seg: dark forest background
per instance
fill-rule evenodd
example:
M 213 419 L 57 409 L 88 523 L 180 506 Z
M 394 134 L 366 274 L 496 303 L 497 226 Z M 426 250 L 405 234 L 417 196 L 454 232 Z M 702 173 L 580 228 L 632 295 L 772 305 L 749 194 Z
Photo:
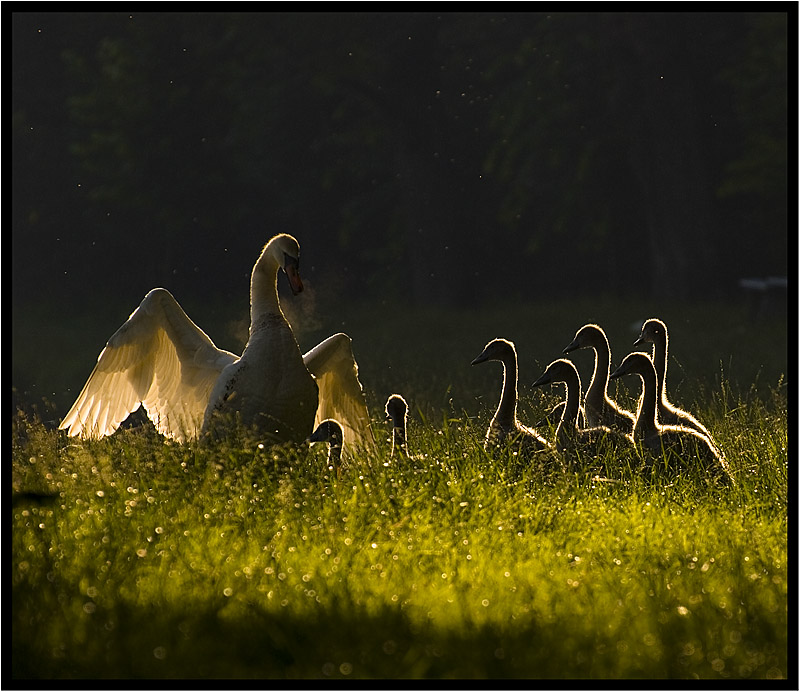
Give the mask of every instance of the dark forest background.
M 197 304 L 235 305 L 245 313 L 249 271 L 263 244 L 277 231 L 295 234 L 302 247 L 301 271 L 320 308 L 380 300 L 399 305 L 460 309 L 494 303 L 601 295 L 679 300 L 741 300 L 740 278 L 788 275 L 788 31 L 796 31 L 796 5 L 785 3 L 787 12 L 478 13 L 448 12 L 5 13 L 11 25 L 13 311 L 15 328 L 50 315 L 84 326 L 98 310 L 111 315 L 95 352 L 151 287 L 166 286 L 195 319 Z

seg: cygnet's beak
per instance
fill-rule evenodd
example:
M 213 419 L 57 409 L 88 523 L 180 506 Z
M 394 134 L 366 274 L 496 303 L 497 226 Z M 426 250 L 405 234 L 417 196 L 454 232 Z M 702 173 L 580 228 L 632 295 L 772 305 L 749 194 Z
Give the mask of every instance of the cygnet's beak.
M 471 365 L 475 365 L 484 362 L 488 359 L 487 356 L 485 349 L 481 354 L 471 361 Z
M 537 380 L 533 382 L 532 386 L 538 386 L 550 383 L 552 380 L 549 372 L 545 371 Z
M 574 339 L 568 346 L 563 349 L 562 353 L 566 354 L 579 348 L 580 346 L 577 340 L 578 339 Z
M 621 365 L 614 370 L 614 371 L 609 374 L 609 379 L 616 379 L 620 377 L 626 373 L 624 371 L 623 373 L 623 368 Z

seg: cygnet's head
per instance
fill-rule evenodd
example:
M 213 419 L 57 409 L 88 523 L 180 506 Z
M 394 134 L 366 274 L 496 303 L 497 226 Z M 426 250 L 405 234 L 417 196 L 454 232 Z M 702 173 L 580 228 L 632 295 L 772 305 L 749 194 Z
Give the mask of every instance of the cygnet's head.
M 573 363 L 565 359 L 557 359 L 549 364 L 543 374 L 537 380 L 533 382 L 532 386 L 540 386 L 545 384 L 565 382 L 570 383 L 574 382 L 578 377 L 578 373 Z
M 398 394 L 391 394 L 387 400 L 385 407 L 386 414 L 393 422 L 394 427 L 405 427 L 405 420 L 408 408 L 407 404 L 404 398 Z
M 565 354 L 578 349 L 595 347 L 605 342 L 607 343 L 607 339 L 601 327 L 595 324 L 587 324 L 580 328 L 577 332 L 572 342 L 561 351 Z
M 627 355 L 620 364 L 609 376 L 610 379 L 616 379 L 622 376 L 630 374 L 635 374 L 643 376 L 649 372 L 655 373 L 654 367 L 650 358 L 647 354 L 639 352 L 635 352 Z
M 516 351 L 513 342 L 500 338 L 496 338 L 489 342 L 482 351 L 471 363 L 473 365 L 494 360 L 503 361 L 510 356 L 516 357 Z
M 333 447 L 341 447 L 343 438 L 343 431 L 341 426 L 335 419 L 326 419 L 320 423 L 308 439 L 309 443 L 320 442 L 327 442 Z
M 652 318 L 645 321 L 642 326 L 640 335 L 633 345 L 638 346 L 649 343 L 655 343 L 660 339 L 664 339 L 667 333 L 665 323 L 656 318 Z

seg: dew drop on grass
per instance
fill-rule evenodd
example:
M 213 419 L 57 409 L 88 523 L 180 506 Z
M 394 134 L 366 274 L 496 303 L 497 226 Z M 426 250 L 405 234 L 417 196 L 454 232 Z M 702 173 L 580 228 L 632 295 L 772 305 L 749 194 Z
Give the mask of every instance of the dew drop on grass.
M 396 652 L 397 647 L 396 643 L 392 640 L 388 640 L 383 643 L 382 649 L 386 655 L 392 655 Z

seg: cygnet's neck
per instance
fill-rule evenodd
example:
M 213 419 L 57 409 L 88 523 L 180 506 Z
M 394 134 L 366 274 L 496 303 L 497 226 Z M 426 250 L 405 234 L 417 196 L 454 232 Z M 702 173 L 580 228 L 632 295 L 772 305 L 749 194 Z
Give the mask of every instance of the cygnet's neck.
M 659 430 L 656 414 L 656 399 L 657 387 L 656 374 L 653 367 L 645 367 L 637 371 L 642 380 L 642 393 L 639 402 L 635 427 L 634 435 L 647 437 Z
M 657 400 L 666 402 L 666 378 L 668 347 L 668 336 L 664 327 L 661 334 L 655 335 L 653 342 L 653 363 L 655 368 L 657 385 Z
M 563 379 L 566 389 L 566 403 L 562 415 L 562 425 L 567 425 L 572 428 L 577 427 L 577 418 L 579 410 L 579 404 L 581 393 L 581 385 L 579 376 L 576 370 L 567 369 L 565 373 Z
M 503 381 L 503 387 L 499 404 L 495 414 L 494 419 L 497 423 L 506 428 L 514 427 L 516 420 L 518 370 L 516 353 L 510 349 L 503 354 L 500 360 L 503 365 L 504 380 Z
M 404 426 L 400 425 L 393 425 L 392 450 L 392 455 L 398 453 L 403 454 L 407 454 L 407 445 L 406 430 Z
M 586 398 L 590 405 L 599 410 L 605 399 L 610 369 L 610 351 L 608 343 L 604 336 L 601 339 L 599 334 L 598 338 L 593 341 L 592 345 L 595 355 L 595 364 L 592 379 L 586 393 Z
M 340 465 L 342 448 L 340 442 L 336 441 L 332 441 L 329 443 L 328 462 L 329 467 L 333 467 L 336 468 Z

